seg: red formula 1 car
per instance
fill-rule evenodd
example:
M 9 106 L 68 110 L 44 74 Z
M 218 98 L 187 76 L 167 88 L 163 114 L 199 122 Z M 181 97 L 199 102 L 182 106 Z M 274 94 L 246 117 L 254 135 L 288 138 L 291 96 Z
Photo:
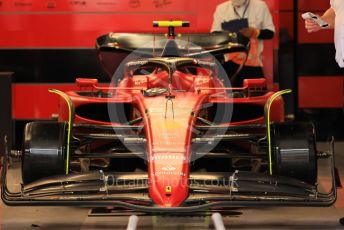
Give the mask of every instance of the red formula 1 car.
M 9 191 L 6 181 L 7 167 L 4 167 L 3 177 L 2 198 L 7 205 L 72 205 L 109 206 L 154 213 L 189 212 L 245 206 L 263 206 L 270 205 L 329 206 L 336 200 L 332 152 L 317 152 L 313 126 L 308 123 L 284 122 L 284 109 L 281 95 L 290 91 L 271 92 L 267 89 L 265 79 L 247 79 L 241 88 L 232 88 L 216 57 L 226 53 L 247 51 L 247 45 L 241 43 L 236 34 L 221 33 L 211 34 L 186 34 L 175 36 L 175 26 L 186 26 L 188 22 L 155 22 L 156 26 L 168 27 L 167 39 L 163 34 L 110 33 L 97 39 L 97 45 L 100 60 L 112 79 L 111 86 L 99 86 L 96 79 L 77 79 L 76 83 L 81 90 L 69 92 L 50 91 L 61 96 L 59 121 L 28 123 L 25 128 L 22 158 L 22 190 L 16 193 Z M 318 187 L 317 176 L 317 162 L 321 159 L 327 159 L 331 164 L 332 188 L 322 192 Z

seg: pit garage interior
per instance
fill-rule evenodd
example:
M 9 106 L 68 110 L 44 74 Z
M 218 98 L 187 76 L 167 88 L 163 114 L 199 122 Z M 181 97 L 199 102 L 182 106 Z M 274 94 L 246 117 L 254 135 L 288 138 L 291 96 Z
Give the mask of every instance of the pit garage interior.
M 246 207 L 234 207 L 226 211 L 212 210 L 201 212 L 170 213 L 161 215 L 108 207 L 88 207 L 44 206 L 9 206 L 0 202 L 0 229 L 8 230 L 45 229 L 223 229 L 340 229 L 344 228 L 340 221 L 344 216 L 344 194 L 341 183 L 344 179 L 344 74 L 335 61 L 334 35 L 332 30 L 325 30 L 309 34 L 305 29 L 301 14 L 309 11 L 321 15 L 329 6 L 329 0 L 264 0 L 268 5 L 276 29 L 274 39 L 264 41 L 263 63 L 267 89 L 275 92 L 289 88 L 293 92 L 284 96 L 284 119 L 288 121 L 303 122 L 310 122 L 314 125 L 317 149 L 325 155 L 329 152 L 334 156 L 335 174 L 331 175 L 331 161 L 319 162 L 317 177 L 320 182 L 317 186 L 324 190 L 330 190 L 332 181 L 336 181 L 337 197 L 335 203 L 327 207 L 306 206 L 296 207 L 281 204 L 277 206 L 263 205 L 250 205 Z M 50 88 L 64 92 L 79 89 L 75 82 L 77 78 L 97 78 L 101 87 L 107 86 L 110 81 L 97 57 L 95 45 L 98 37 L 111 32 L 120 33 L 166 33 L 166 28 L 152 28 L 152 22 L 158 20 L 178 20 L 191 22 L 189 28 L 175 28 L 176 33 L 209 33 L 216 6 L 226 0 L 193 0 L 187 1 L 177 0 L 5 0 L 0 1 L 0 152 L 2 169 L 6 158 L 7 169 L 7 185 L 9 189 L 20 191 L 22 184 L 21 159 L 24 139 L 23 135 L 25 124 L 35 121 L 57 120 L 60 98 L 55 94 L 47 92 Z M 43 167 L 38 170 L 44 172 L 47 168 Z

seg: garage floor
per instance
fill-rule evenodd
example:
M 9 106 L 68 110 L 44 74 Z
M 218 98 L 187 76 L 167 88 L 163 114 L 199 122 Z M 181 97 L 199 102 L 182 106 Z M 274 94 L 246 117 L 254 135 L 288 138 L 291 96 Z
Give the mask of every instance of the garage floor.
M 227 229 L 344 229 L 338 222 L 339 218 L 344 216 L 344 189 L 339 189 L 337 202 L 334 206 L 325 208 L 292 208 L 288 207 L 268 208 L 250 208 L 237 210 L 233 210 L 233 214 L 224 217 L 224 222 Z M 1 229 L 10 230 L 45 229 L 53 230 L 76 229 L 88 230 L 95 229 L 126 229 L 128 216 L 89 216 L 90 209 L 84 208 L 62 207 L 10 207 L 6 206 L 1 203 Z M 138 229 L 214 229 L 210 217 L 189 217 L 185 216 L 177 217 L 169 217 L 139 216 L 139 220 Z M 344 184 L 344 142 L 339 142 L 335 144 L 336 159 L 336 163 Z M 322 164 L 319 176 L 326 179 L 326 166 Z M 19 175 L 19 170 L 13 170 L 15 172 L 8 176 L 18 179 Z M 321 142 L 317 147 L 321 150 L 325 150 L 328 146 Z M 321 185 L 326 187 L 326 184 Z

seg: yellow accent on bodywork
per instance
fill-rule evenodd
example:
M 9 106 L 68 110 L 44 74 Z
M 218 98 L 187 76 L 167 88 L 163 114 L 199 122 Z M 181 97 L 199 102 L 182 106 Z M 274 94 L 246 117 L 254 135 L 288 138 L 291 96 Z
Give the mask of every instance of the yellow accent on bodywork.
M 165 188 L 165 192 L 170 193 L 172 192 L 172 187 L 170 186 L 166 186 Z
M 72 104 L 68 95 L 61 91 L 56 89 L 49 89 L 47 90 L 51 93 L 54 93 L 60 96 L 66 101 L 68 108 L 68 115 L 69 113 L 68 119 L 68 123 L 67 138 L 66 157 L 66 165 L 65 169 L 66 171 L 66 175 L 68 174 L 69 170 L 70 149 L 70 138 L 72 119 Z
M 158 27 L 182 27 L 183 25 L 183 21 L 157 21 L 153 22 L 156 23 Z
M 265 105 L 264 110 L 265 121 L 267 129 L 268 148 L 269 154 L 269 170 L 271 176 L 272 174 L 272 153 L 271 140 L 270 121 L 270 112 L 271 106 L 275 100 L 275 99 L 284 94 L 291 93 L 292 91 L 291 89 L 287 89 L 285 90 L 279 91 L 270 96 Z

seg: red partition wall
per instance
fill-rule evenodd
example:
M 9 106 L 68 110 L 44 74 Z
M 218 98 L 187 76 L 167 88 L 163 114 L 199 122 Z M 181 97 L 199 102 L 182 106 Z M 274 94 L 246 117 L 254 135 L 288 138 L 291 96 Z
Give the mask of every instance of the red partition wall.
M 293 94 L 297 96 L 296 100 L 298 107 L 294 107 L 298 109 L 343 108 L 343 72 L 338 66 L 334 59 L 335 51 L 333 43 L 334 37 L 333 30 L 323 30 L 316 33 L 308 33 L 305 28 L 301 14 L 310 11 L 316 14 L 322 15 L 324 11 L 330 7 L 330 0 L 296 0 L 298 12 L 294 12 L 294 0 L 279 0 L 280 8 L 279 20 L 281 41 L 280 46 L 279 75 L 279 82 L 286 88 L 293 88 L 297 91 Z M 293 21 L 296 13 L 297 19 L 296 24 Z M 294 24 L 296 27 L 297 37 L 295 37 Z
M 107 81 L 96 60 L 94 46 L 96 37 L 111 31 L 118 32 L 166 32 L 151 27 L 153 20 L 189 20 L 192 27 L 177 30 L 181 32 L 209 32 L 213 18 L 215 7 L 224 0 L 112 0 L 0 0 L 0 32 L 1 36 L 0 43 L 0 71 L 15 71 L 13 90 L 13 114 L 15 119 L 47 119 L 57 111 L 57 96 L 48 94 L 47 88 L 56 88 L 66 90 L 74 88 L 73 82 L 76 77 L 85 77 L 100 78 L 101 83 Z M 264 61 L 268 80 L 272 85 L 273 73 L 273 50 L 278 48 L 278 43 L 277 40 L 265 43 Z M 266 0 L 271 9 L 278 29 L 278 1 Z
M 279 29 L 283 28 L 284 29 L 285 29 L 291 40 L 292 39 L 294 38 L 293 18 L 294 13 L 293 12 L 294 7 L 293 4 L 293 0 L 279 0 Z
M 304 21 L 301 17 L 301 14 L 308 11 L 311 11 L 317 14 L 322 15 L 324 11 L 330 7 L 330 1 L 320 0 L 298 0 L 298 51 L 297 75 L 298 85 L 298 102 L 299 108 L 303 109 L 334 108 L 343 108 L 343 71 L 340 69 L 335 61 L 335 49 L 333 44 L 334 36 L 333 30 L 323 30 L 316 33 L 308 33 L 304 27 Z
M 143 32 L 154 31 L 150 23 L 154 20 L 168 20 L 172 19 L 185 20 L 190 20 L 192 27 L 186 30 L 193 32 L 200 31 L 209 31 L 211 20 L 211 16 L 216 4 L 223 0 L 215 0 L 210 3 L 206 1 L 162 0 L 54 0 L 14 0 L 12 1 L 3 1 L 0 10 L 0 27 L 2 38 L 0 41 L 0 47 L 49 48 L 91 48 L 94 46 L 95 38 L 110 31 L 131 32 Z M 204 16 L 198 14 L 200 12 L 204 13 Z

